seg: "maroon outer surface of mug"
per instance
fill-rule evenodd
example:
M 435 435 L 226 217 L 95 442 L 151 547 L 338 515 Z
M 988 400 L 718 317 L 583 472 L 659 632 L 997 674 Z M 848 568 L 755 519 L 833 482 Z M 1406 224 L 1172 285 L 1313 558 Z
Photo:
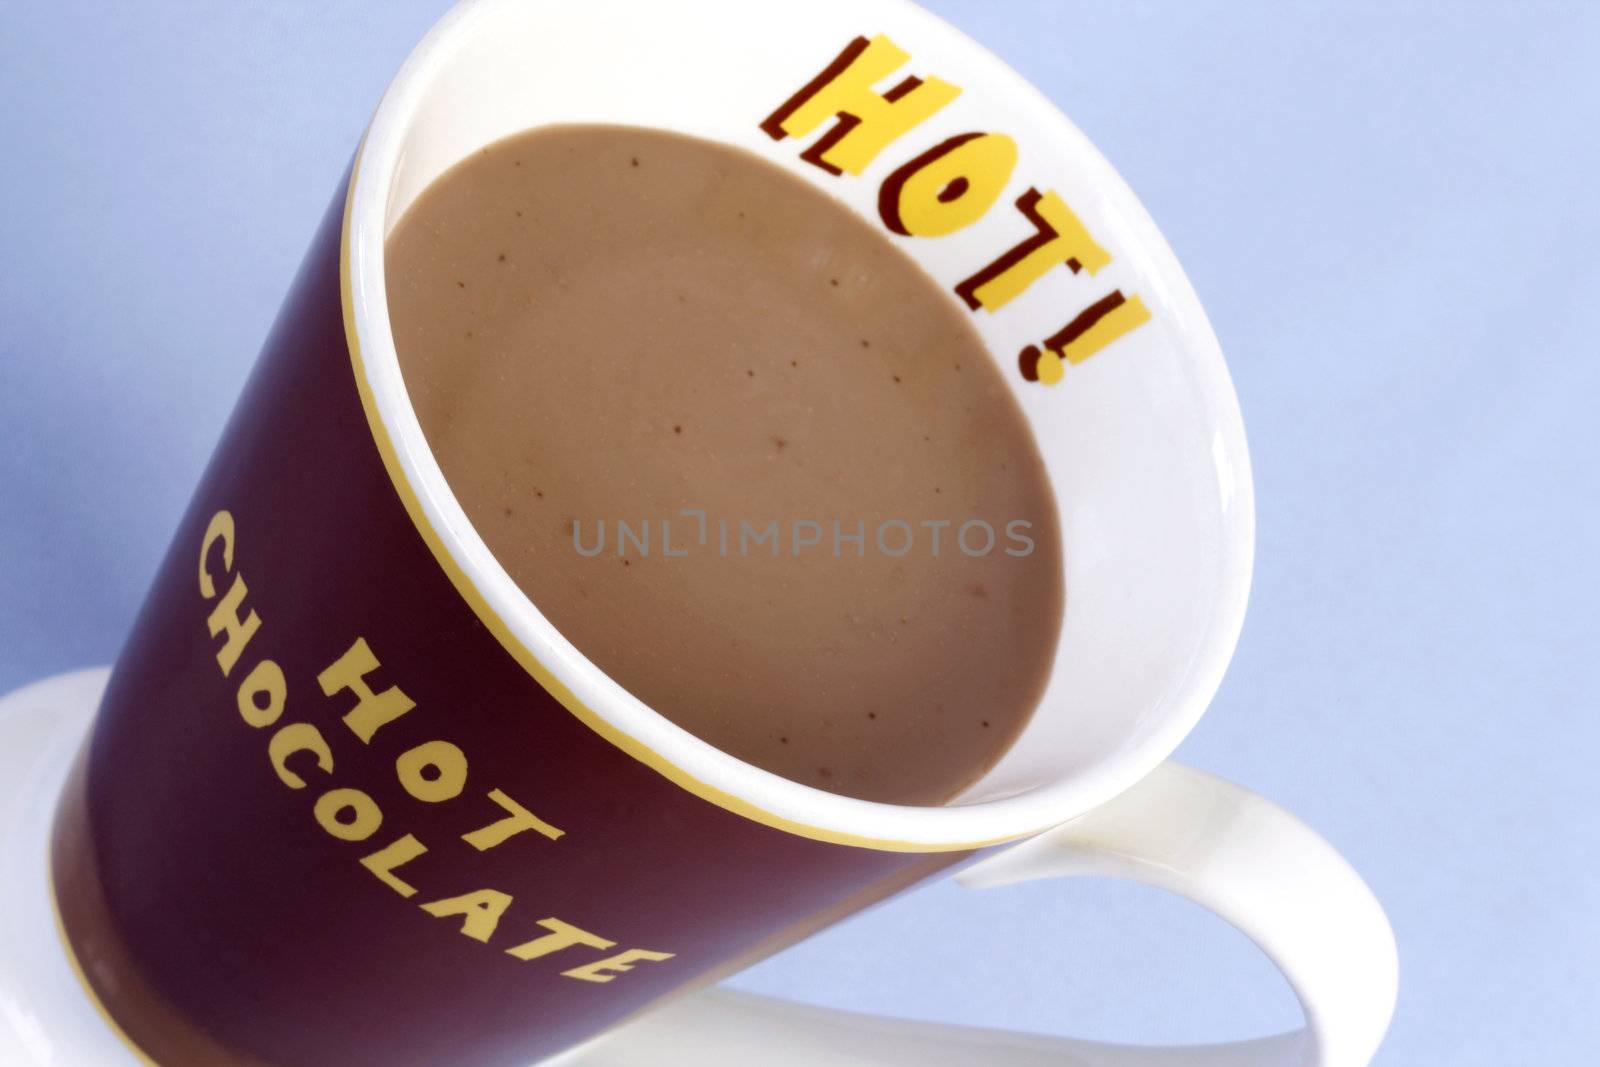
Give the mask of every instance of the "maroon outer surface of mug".
M 708 982 L 972 854 L 889 850 L 816 839 L 758 820 L 672 780 L 576 715 L 518 659 L 453 579 L 414 522 L 364 405 L 347 338 L 340 280 L 342 195 L 327 216 L 124 649 L 57 823 L 54 872 L 64 932 L 86 984 L 139 1055 L 164 1067 L 228 1062 L 288 1067 L 443 1064 L 521 1067 L 584 1040 L 672 991 Z

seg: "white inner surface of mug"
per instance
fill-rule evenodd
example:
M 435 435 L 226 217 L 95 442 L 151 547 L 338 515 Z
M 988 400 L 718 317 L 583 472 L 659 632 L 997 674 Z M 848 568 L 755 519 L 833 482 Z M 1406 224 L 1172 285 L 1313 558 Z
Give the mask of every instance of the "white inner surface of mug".
M 350 223 L 351 278 L 366 372 L 402 462 L 443 539 L 481 592 L 546 667 L 596 712 L 712 786 L 805 824 L 912 841 L 985 840 L 1028 833 L 1076 814 L 1131 784 L 1177 745 L 1214 693 L 1238 632 L 1248 580 L 1253 520 L 1249 472 L 1236 405 L 1220 354 L 1193 292 L 1155 228 L 1108 164 L 1052 106 L 999 62 L 932 17 L 898 2 L 828 2 L 783 9 L 719 0 L 684 7 L 607 2 L 561 6 L 486 0 L 451 14 L 416 51 L 380 108 L 362 154 Z M 382 239 L 432 179 L 482 147 L 520 131 L 553 123 L 600 123 L 661 128 L 740 147 L 790 171 L 880 227 L 879 198 L 885 176 L 913 157 L 964 133 L 1000 133 L 1015 141 L 1018 159 L 994 205 L 974 222 L 944 236 L 891 236 L 950 296 L 962 281 L 1034 232 L 1015 205 L 1030 190 L 1058 197 L 1108 257 L 1093 270 L 1052 269 L 1000 308 L 967 312 L 1030 424 L 1048 469 L 1061 524 L 1067 598 L 1055 666 L 1038 708 L 1019 739 L 993 769 L 945 809 L 898 808 L 820 794 L 734 761 L 645 710 L 550 628 L 491 556 L 444 484 L 405 397 L 385 316 Z M 872 84 L 882 94 L 910 75 L 957 85 L 960 95 L 890 143 L 860 174 L 832 174 L 801 157 L 834 123 L 806 136 L 773 140 L 760 123 L 858 39 L 881 35 L 909 58 Z M 1087 355 L 1048 342 L 1113 292 L 1149 311 L 1148 318 Z M 1034 381 L 1019 372 L 1019 354 L 1031 346 L 1048 356 Z

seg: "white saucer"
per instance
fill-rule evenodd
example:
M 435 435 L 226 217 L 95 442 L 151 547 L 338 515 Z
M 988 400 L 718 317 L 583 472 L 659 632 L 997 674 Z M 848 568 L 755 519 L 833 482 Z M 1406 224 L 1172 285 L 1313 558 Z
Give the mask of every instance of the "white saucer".
M 937 1067 L 1004 1064 L 1008 1067 L 1266 1067 L 1300 1061 L 1296 1034 L 1208 1049 L 1137 1049 L 959 1026 L 888 1019 L 824 1009 L 714 988 L 678 997 L 617 1029 L 543 1063 L 542 1067 Z M 99 667 L 45 679 L 0 698 L 0 1067 L 156 1067 L 125 1041 L 85 990 L 62 944 L 48 880 L 49 835 L 57 798 L 109 678 L 109 668 Z
M 111 1029 L 75 974 L 60 941 L 47 873 L 50 828 L 58 795 L 109 677 L 109 668 L 99 667 L 49 678 L 0 698 L 0 1062 L 11 1067 L 138 1067 L 146 1062 Z

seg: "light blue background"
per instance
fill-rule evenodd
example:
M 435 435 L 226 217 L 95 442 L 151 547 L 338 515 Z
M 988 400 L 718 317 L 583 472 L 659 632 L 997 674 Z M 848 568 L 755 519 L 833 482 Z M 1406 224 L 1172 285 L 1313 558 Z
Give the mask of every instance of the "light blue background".
M 1600 789 L 1597 784 L 1600 545 L 1600 266 L 1600 5 L 1531 3 L 991 3 L 943 0 L 930 4 L 1036 81 L 1096 140 L 1146 202 L 1190 272 L 1228 353 L 1251 439 L 1260 505 L 1257 580 L 1238 655 L 1217 701 L 1179 756 L 1255 787 L 1318 826 L 1368 878 L 1394 918 L 1403 959 L 1402 1001 L 1381 1065 L 1591 1064 L 1600 1045 Z M 0 4 L 0 689 L 112 657 L 373 104 L 407 49 L 442 10 L 441 1 Z M 1296 1025 L 1298 1009 L 1267 963 L 1242 937 L 1189 904 L 1125 885 L 1082 881 L 973 893 L 938 885 L 849 923 L 739 978 L 740 986 L 859 1009 L 1120 1040 L 1190 1041 L 1239 1037 Z

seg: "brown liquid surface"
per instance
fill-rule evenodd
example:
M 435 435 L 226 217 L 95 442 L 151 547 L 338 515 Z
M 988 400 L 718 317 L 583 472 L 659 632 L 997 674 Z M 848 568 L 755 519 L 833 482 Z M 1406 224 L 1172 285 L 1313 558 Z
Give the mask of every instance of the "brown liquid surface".
M 1037 447 L 1013 398 L 960 307 L 882 232 L 804 182 L 744 151 L 666 132 L 609 126 L 554 126 L 513 136 L 463 161 L 424 190 L 386 245 L 390 314 L 402 369 L 424 433 L 459 501 L 491 551 L 537 607 L 578 649 L 646 704 L 717 748 L 777 774 L 836 793 L 895 803 L 942 804 L 989 770 L 1025 726 L 1050 670 L 1065 597 L 1056 512 Z M 996 534 L 988 554 L 970 557 L 957 546 L 957 529 L 979 518 Z M 1013 519 L 1030 523 L 1031 554 L 1006 534 Z M 753 537 L 778 521 L 778 555 Z M 977 553 L 988 539 L 975 525 L 965 544 Z M 619 545 L 619 519 L 636 535 Z M 637 539 L 649 520 L 648 553 Z

